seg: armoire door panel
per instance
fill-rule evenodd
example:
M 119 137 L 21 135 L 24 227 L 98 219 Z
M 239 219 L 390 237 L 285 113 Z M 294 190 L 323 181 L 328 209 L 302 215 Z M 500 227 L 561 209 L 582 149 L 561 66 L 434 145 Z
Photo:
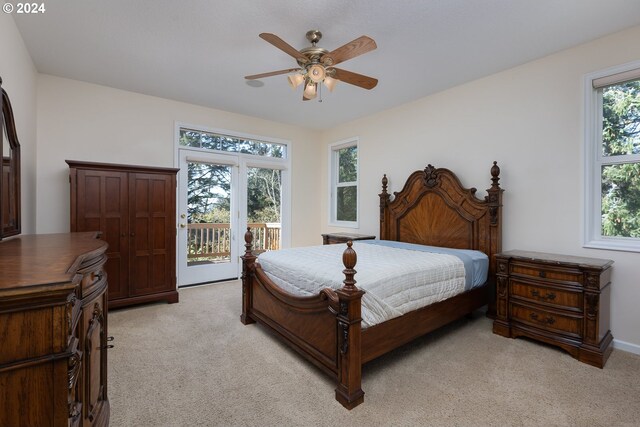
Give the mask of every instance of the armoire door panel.
M 151 207 L 151 211 L 155 213 L 160 213 L 165 214 L 167 211 L 167 205 L 166 207 L 167 199 L 166 195 L 168 188 L 168 184 L 167 180 L 154 179 L 152 182 L 151 195 L 150 199 Z
M 174 228 L 173 223 L 169 225 L 167 207 L 175 205 L 174 198 L 175 186 L 171 187 L 172 177 L 164 175 L 135 173 L 130 175 L 130 188 L 133 193 L 134 207 L 131 218 L 135 225 L 135 266 L 133 275 L 136 279 L 131 284 L 132 295 L 140 295 L 171 290 L 173 286 L 170 267 L 175 261 L 168 262 L 167 255 L 171 247 L 175 246 L 174 238 L 169 231 Z
M 154 214 L 156 215 L 152 220 L 152 228 L 153 242 L 152 246 L 154 253 L 159 253 L 158 251 L 166 252 L 168 240 L 167 235 L 167 220 L 166 216 L 159 214 Z
M 127 173 L 112 171 L 97 171 L 80 169 L 77 173 L 77 194 L 75 199 L 77 214 L 77 226 L 71 231 L 101 231 L 101 238 L 109 244 L 106 254 L 108 259 L 105 269 L 109 278 L 109 299 L 126 298 L 128 294 L 128 205 Z

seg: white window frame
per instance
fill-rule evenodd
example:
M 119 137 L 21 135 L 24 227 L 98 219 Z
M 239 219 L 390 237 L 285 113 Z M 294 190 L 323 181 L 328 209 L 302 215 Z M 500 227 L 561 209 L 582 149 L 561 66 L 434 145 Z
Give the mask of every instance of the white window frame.
M 329 145 L 329 193 L 330 197 L 329 210 L 329 225 L 332 226 L 350 228 L 359 228 L 359 223 L 360 215 L 359 210 L 360 200 L 359 179 L 360 175 L 359 170 L 360 157 L 359 146 L 359 138 L 355 137 L 336 142 Z M 343 186 L 353 186 L 354 182 L 344 183 L 338 183 L 338 156 L 339 150 L 355 146 L 358 151 L 356 166 L 356 173 L 357 175 L 355 183 L 357 195 L 356 200 L 356 221 L 341 221 L 337 219 L 337 188 Z
M 635 252 L 640 252 L 640 238 L 619 237 L 603 236 L 601 232 L 602 222 L 601 203 L 602 199 L 601 188 L 601 170 L 603 165 L 626 163 L 630 161 L 640 161 L 640 155 L 610 156 L 606 157 L 602 155 L 602 102 L 601 89 L 594 89 L 593 84 L 594 80 L 606 77 L 640 68 L 640 60 L 588 74 L 584 79 L 584 126 L 584 193 L 583 247 L 588 248 Z

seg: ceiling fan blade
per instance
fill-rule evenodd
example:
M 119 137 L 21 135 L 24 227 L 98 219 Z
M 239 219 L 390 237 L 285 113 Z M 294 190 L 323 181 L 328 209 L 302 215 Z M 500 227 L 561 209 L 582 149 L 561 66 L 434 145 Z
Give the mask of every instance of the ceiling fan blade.
M 378 81 L 377 79 L 356 73 L 336 68 L 332 68 L 335 70 L 335 74 L 332 76 L 336 79 L 368 90 L 372 89 L 377 86 Z
M 252 80 L 278 75 L 285 74 L 296 71 L 300 71 L 300 68 L 294 68 L 290 69 L 282 70 L 270 72 L 260 74 L 245 76 L 245 79 Z
M 329 66 L 338 64 L 378 48 L 375 42 L 372 38 L 364 35 L 326 54 L 321 58 L 321 62 Z
M 304 62 L 304 63 L 308 62 L 308 58 L 306 57 L 297 50 L 276 35 L 269 33 L 263 33 L 259 34 L 260 39 L 261 38 L 293 57 L 299 61 Z

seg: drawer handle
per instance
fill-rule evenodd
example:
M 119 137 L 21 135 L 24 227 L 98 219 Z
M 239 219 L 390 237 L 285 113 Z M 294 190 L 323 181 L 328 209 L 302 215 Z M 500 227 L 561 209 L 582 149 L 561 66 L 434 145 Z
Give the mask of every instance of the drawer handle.
M 109 349 L 114 348 L 114 346 L 113 344 L 109 344 L 104 346 L 103 345 L 102 349 Z M 111 342 L 114 341 L 114 337 L 112 336 L 108 336 L 106 339 L 107 342 Z
M 537 297 L 542 300 L 547 300 L 551 301 L 555 300 L 556 296 L 557 295 L 549 291 L 546 295 L 542 296 L 541 296 L 539 291 L 537 290 L 531 290 L 531 294 L 533 297 Z
M 551 325 L 555 323 L 555 318 L 551 316 L 548 316 L 543 319 L 540 319 L 537 313 L 531 313 L 530 312 L 529 317 L 533 320 L 540 323 L 545 323 L 549 325 Z
M 99 272 L 94 275 L 96 276 L 98 281 L 102 280 L 103 276 L 103 273 L 101 272 Z
M 539 277 L 544 278 L 546 277 L 546 272 L 544 271 L 539 271 Z

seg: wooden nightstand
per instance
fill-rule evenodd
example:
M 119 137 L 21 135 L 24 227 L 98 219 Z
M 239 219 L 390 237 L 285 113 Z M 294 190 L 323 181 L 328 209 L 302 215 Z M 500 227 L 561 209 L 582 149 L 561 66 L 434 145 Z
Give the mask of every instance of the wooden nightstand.
M 323 240 L 323 245 L 341 243 L 345 243 L 350 240 L 352 241 L 361 240 L 368 240 L 375 239 L 375 235 L 367 235 L 352 233 L 339 232 L 337 233 L 332 233 L 322 234 Z
M 497 287 L 496 316 L 493 326 L 494 333 L 507 337 L 525 336 L 561 347 L 580 361 L 602 368 L 611 352 L 613 338 L 610 332 L 610 280 L 613 261 L 609 260 L 513 250 L 497 254 Z

